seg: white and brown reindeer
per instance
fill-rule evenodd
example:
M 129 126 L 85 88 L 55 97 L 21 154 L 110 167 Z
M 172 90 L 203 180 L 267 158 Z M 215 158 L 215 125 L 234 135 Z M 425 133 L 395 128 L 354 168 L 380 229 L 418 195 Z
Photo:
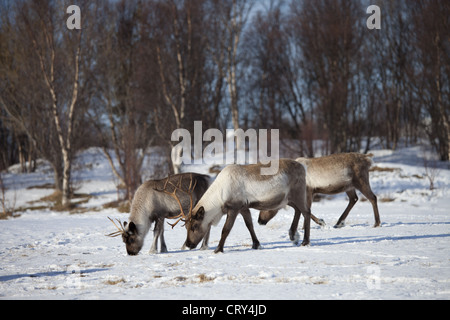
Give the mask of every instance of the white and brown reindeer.
M 339 228 L 344 226 L 346 218 L 358 199 L 356 192 L 358 189 L 372 204 L 375 220 L 374 228 L 381 225 L 377 203 L 377 198 L 371 189 L 369 179 L 369 169 L 373 165 L 372 154 L 348 153 L 342 153 L 316 158 L 298 158 L 296 161 L 306 166 L 307 170 L 306 180 L 307 190 L 307 206 L 311 207 L 314 194 L 318 193 L 325 194 L 334 194 L 346 192 L 349 199 L 349 203 L 334 227 Z M 258 222 L 265 225 L 269 221 L 277 214 L 278 210 L 268 210 L 260 212 Z M 311 219 L 320 225 L 325 225 L 325 222 L 311 214 Z M 292 229 L 297 227 L 293 222 Z
M 161 252 L 167 252 L 167 249 L 164 238 L 164 219 L 179 219 L 174 223 L 169 225 L 173 227 L 184 217 L 183 210 L 187 210 L 193 206 L 198 201 L 208 188 L 210 184 L 210 180 L 209 176 L 196 173 L 181 173 L 159 180 L 150 180 L 143 183 L 137 190 L 132 201 L 131 210 L 128 223 L 117 220 L 118 226 L 113 220 L 108 217 L 116 227 L 118 231 L 106 235 L 111 237 L 122 236 L 123 241 L 126 245 L 126 250 L 129 255 L 134 255 L 138 254 L 144 244 L 144 240 L 153 222 L 155 222 L 154 235 L 153 241 L 150 252 L 157 253 L 157 242 L 159 237 L 161 246 Z M 207 249 L 208 245 L 209 231 L 205 235 L 202 247 Z
M 212 184 L 189 214 L 186 225 L 188 233 L 185 245 L 191 249 L 195 248 L 212 225 L 217 225 L 223 215 L 227 215 L 226 221 L 223 228 L 221 238 L 215 252 L 223 252 L 225 241 L 239 213 L 243 214 L 245 222 L 250 232 L 253 242 L 252 248 L 256 249 L 261 246 L 254 232 L 249 208 L 261 210 L 276 210 L 288 205 L 294 208 L 295 212 L 294 221 L 300 219 L 300 215 L 303 214 L 305 221 L 304 237 L 302 245 L 308 245 L 310 241 L 310 210 L 307 205 L 306 194 L 305 167 L 301 164 L 293 160 L 286 159 L 274 160 L 278 162 L 278 173 L 271 175 L 261 175 L 261 168 L 265 166 L 261 164 L 241 165 L 232 164 L 223 169 Z M 290 238 L 297 243 L 298 239 L 297 228 L 290 230 Z

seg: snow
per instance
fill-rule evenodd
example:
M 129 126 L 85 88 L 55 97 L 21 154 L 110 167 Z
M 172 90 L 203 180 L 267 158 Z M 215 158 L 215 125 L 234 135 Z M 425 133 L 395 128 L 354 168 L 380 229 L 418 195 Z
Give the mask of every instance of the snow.
M 382 227 L 373 229 L 374 217 L 370 203 L 360 198 L 347 219 L 345 227 L 336 230 L 332 227 L 347 205 L 346 195 L 327 196 L 312 206 L 313 213 L 326 221 L 327 226 L 320 227 L 312 222 L 311 245 L 307 247 L 296 247 L 289 240 L 288 231 L 294 212 L 289 208 L 281 211 L 266 227 L 257 224 L 257 212 L 252 210 L 255 230 L 262 245 L 261 250 L 252 250 L 250 236 L 240 215 L 226 242 L 223 254 L 214 254 L 224 221 L 211 229 L 210 250 L 180 251 L 186 236 L 185 229 L 177 225 L 173 230 L 166 225 L 165 237 L 169 252 L 164 254 L 149 254 L 152 234 L 148 235 L 144 247 L 138 256 L 128 256 L 120 238 L 111 238 L 103 236 L 115 230 L 106 216 L 127 220 L 127 216 L 112 208 L 104 209 L 101 205 L 117 199 L 115 180 L 108 163 L 97 148 L 90 149 L 80 155 L 74 176 L 80 193 L 87 193 L 94 196 L 82 205 L 88 211 L 83 213 L 56 212 L 48 208 L 20 212 L 20 216 L 0 221 L 0 299 L 7 299 L 294 299 L 450 299 L 450 170 L 447 164 L 439 163 L 440 169 L 434 183 L 436 190 L 429 190 L 429 182 L 423 175 L 425 171 L 416 146 L 395 151 L 373 150 L 375 166 L 395 170 L 371 172 L 371 185 L 378 198 Z M 52 182 L 52 173 L 48 166 L 41 165 L 35 174 L 19 174 L 13 168 L 2 176 L 7 188 L 7 198 L 16 208 L 42 204 L 39 199 L 52 193 L 53 189 L 38 189 L 32 187 Z M 207 172 L 207 166 L 186 166 L 185 169 Z

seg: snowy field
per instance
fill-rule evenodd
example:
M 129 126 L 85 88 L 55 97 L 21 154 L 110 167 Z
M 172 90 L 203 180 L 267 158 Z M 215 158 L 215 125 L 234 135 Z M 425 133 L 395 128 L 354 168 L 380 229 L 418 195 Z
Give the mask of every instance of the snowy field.
M 429 190 L 429 181 L 423 176 L 425 171 L 419 146 L 394 152 L 382 150 L 374 150 L 376 166 L 390 170 L 371 172 L 371 186 L 378 197 L 382 228 L 373 228 L 374 219 L 371 204 L 360 198 L 347 219 L 345 227 L 336 230 L 332 227 L 347 205 L 346 194 L 326 198 L 312 204 L 312 213 L 326 221 L 327 226 L 320 227 L 312 222 L 311 245 L 307 247 L 295 247 L 289 240 L 287 231 L 293 216 L 293 209 L 282 210 L 266 227 L 257 225 L 257 212 L 253 211 L 255 230 L 263 248 L 259 250 L 252 250 L 250 237 L 241 217 L 238 218 L 226 242 L 223 254 L 214 254 L 224 220 L 211 231 L 210 250 L 180 251 L 186 236 L 186 230 L 179 225 L 172 230 L 167 224 L 165 235 L 169 253 L 161 254 L 149 254 L 152 234 L 148 235 L 143 249 L 138 256 L 128 256 L 120 238 L 108 238 L 104 234 L 116 231 L 106 216 L 127 220 L 127 216 L 114 209 L 103 209 L 102 204 L 116 200 L 115 180 L 106 160 L 96 149 L 90 149 L 80 156 L 78 169 L 74 174 L 79 193 L 88 193 L 93 197 L 81 205 L 85 212 L 74 214 L 52 211 L 39 199 L 52 193 L 53 189 L 43 189 L 35 187 L 52 182 L 51 169 L 41 166 L 36 174 L 3 173 L 3 179 L 8 189 L 6 196 L 16 208 L 34 206 L 36 210 L 21 211 L 19 217 L 0 220 L 0 299 L 271 299 L 450 299 L 450 170 L 447 164 L 439 163 L 440 168 L 434 182 L 435 190 Z

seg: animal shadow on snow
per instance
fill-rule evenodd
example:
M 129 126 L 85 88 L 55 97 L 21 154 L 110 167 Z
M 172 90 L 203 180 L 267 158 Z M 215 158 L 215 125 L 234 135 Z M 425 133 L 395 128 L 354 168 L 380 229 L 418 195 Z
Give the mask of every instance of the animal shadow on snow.
M 355 243 L 374 243 L 384 241 L 393 241 L 410 240 L 414 240 L 434 238 L 443 238 L 450 237 L 450 234 L 436 234 L 434 235 L 427 235 L 391 236 L 377 236 L 355 237 L 338 237 L 321 240 L 320 239 L 316 241 L 311 245 L 316 246 L 325 246 L 346 244 Z
M 0 276 L 0 282 L 3 282 L 23 278 L 32 277 L 30 278 L 51 277 L 63 275 L 69 275 L 72 273 L 69 271 L 45 271 L 43 272 L 31 273 L 17 274 Z M 80 270 L 79 273 L 82 274 L 92 273 L 96 272 L 105 271 L 109 269 L 107 268 L 94 268 L 92 269 Z
M 251 243 L 246 244 L 246 243 L 237 244 L 233 245 L 225 246 L 224 251 L 225 253 L 230 252 L 252 252 L 272 250 L 280 249 L 301 248 L 300 244 L 295 246 L 290 240 L 281 240 L 283 241 L 261 242 L 261 248 L 254 250 Z M 214 251 L 217 246 L 212 246 L 206 251 Z
M 340 237 L 336 237 L 324 239 L 317 238 L 312 240 L 311 245 L 312 247 L 317 246 L 324 246 L 357 243 L 365 243 L 387 241 L 416 240 L 434 238 L 443 238 L 450 237 L 450 233 L 445 233 L 443 234 L 426 235 L 386 236 L 360 236 Z M 287 249 L 301 247 L 293 244 L 291 240 L 286 240 L 267 242 L 261 242 L 261 248 L 257 250 L 251 248 L 251 243 L 246 244 L 244 243 L 227 246 L 224 247 L 225 252 L 240 252 L 266 250 Z M 382 223 L 383 228 L 388 228 L 401 226 L 424 225 L 450 225 L 450 222 L 397 222 L 393 223 Z M 360 224 L 358 225 L 352 225 L 352 227 L 369 227 L 369 224 Z M 210 246 L 208 250 L 204 251 L 214 251 L 217 246 Z M 184 252 L 187 250 L 177 250 L 170 253 L 179 253 Z

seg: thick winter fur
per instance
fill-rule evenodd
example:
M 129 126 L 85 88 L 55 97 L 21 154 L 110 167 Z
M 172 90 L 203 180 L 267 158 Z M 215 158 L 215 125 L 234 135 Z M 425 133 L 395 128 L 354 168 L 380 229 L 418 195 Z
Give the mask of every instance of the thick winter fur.
M 278 165 L 279 171 L 274 175 L 260 175 L 262 164 L 244 165 L 230 165 L 223 169 L 214 182 L 195 206 L 187 223 L 188 234 L 186 244 L 191 249 L 195 248 L 211 225 L 217 224 L 223 215 L 228 215 L 222 231 L 222 236 L 215 252 L 223 252 L 224 243 L 234 223 L 237 214 L 241 213 L 252 237 L 254 249 L 259 248 L 259 242 L 254 232 L 249 208 L 261 210 L 277 210 L 287 205 L 292 206 L 295 210 L 295 219 L 299 219 L 302 213 L 305 218 L 305 233 L 302 245 L 309 245 L 309 231 L 310 211 L 306 201 L 306 191 L 305 170 L 302 164 L 293 160 L 285 159 L 280 159 Z M 291 240 L 295 239 L 296 229 L 290 232 Z
M 126 245 L 126 250 L 129 255 L 136 255 L 141 249 L 144 243 L 144 239 L 148 232 L 153 222 L 155 222 L 154 236 L 152 246 L 150 252 L 157 252 L 157 241 L 159 236 L 161 244 L 161 252 L 167 252 L 166 245 L 164 239 L 164 219 L 176 216 L 180 213 L 180 208 L 177 202 L 174 198 L 167 194 L 157 190 L 161 190 L 166 186 L 167 191 L 172 192 L 174 189 L 174 185 L 178 185 L 181 177 L 181 189 L 188 190 L 192 176 L 192 182 L 195 187 L 192 194 L 194 204 L 198 201 L 205 192 L 210 184 L 209 180 L 209 176 L 195 173 L 183 173 L 181 174 L 173 175 L 161 180 L 151 180 L 144 183 L 137 189 L 133 199 L 128 223 L 124 222 L 125 232 L 122 237 Z M 189 196 L 183 192 L 176 192 L 181 202 L 184 212 L 188 213 L 190 202 Z M 203 246 L 207 246 L 209 234 L 207 234 Z M 173 184 L 166 183 L 167 179 Z
M 307 186 L 307 203 L 310 208 L 315 193 L 330 194 L 334 194 L 346 192 L 349 198 L 349 204 L 339 219 L 335 227 L 340 227 L 344 226 L 345 220 L 352 208 L 358 200 L 355 190 L 359 190 L 371 203 L 373 208 L 375 219 L 375 228 L 381 225 L 377 204 L 377 198 L 370 188 L 369 177 L 369 169 L 373 165 L 372 154 L 367 155 L 356 153 L 343 153 L 317 158 L 299 158 L 295 161 L 304 164 L 307 168 L 306 182 Z M 261 211 L 258 222 L 261 224 L 265 224 L 276 215 L 277 211 Z M 311 218 L 318 224 L 324 225 L 323 220 L 311 215 Z

